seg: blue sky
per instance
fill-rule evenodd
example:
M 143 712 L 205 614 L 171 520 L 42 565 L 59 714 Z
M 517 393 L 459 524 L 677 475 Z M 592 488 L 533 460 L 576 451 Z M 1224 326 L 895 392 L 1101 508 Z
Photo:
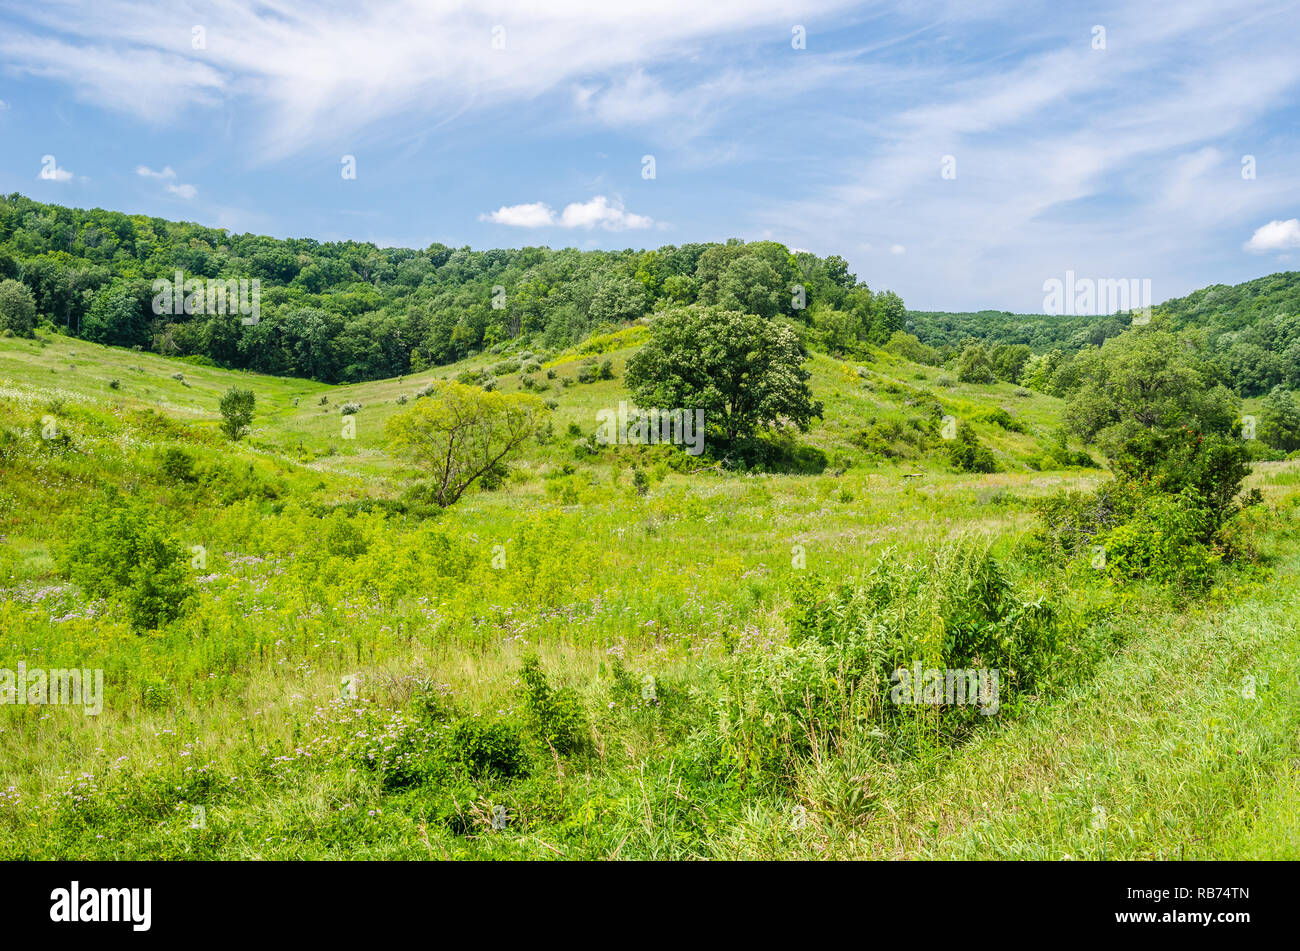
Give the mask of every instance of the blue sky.
M 842 4 L 836 2 L 565 0 L 543 3 L 149 3 L 130 0 L 0 2 L 0 190 L 73 206 L 110 208 L 260 233 L 405 245 L 647 247 L 741 236 L 844 257 L 872 288 L 893 288 L 912 308 L 1042 311 L 1045 281 L 1066 276 L 1149 279 L 1157 302 L 1211 283 L 1232 283 L 1295 266 L 1300 254 L 1300 14 L 1294 2 Z M 347 155 L 355 157 L 356 178 L 342 176 Z M 654 178 L 643 177 L 645 155 L 654 156 Z M 1253 156 L 1254 178 L 1242 176 L 1244 156 Z

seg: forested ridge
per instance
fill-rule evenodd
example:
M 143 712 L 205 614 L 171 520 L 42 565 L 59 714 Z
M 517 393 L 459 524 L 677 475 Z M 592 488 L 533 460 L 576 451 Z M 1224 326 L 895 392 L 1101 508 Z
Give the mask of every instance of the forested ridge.
M 94 342 L 141 349 L 225 367 L 341 383 L 390 377 L 456 361 L 499 343 L 558 349 L 667 307 L 699 303 L 771 318 L 786 317 L 846 350 L 864 341 L 882 343 L 903 326 L 904 302 L 892 292 L 875 293 L 849 271 L 845 259 L 792 251 L 776 242 L 689 244 L 648 250 L 586 251 L 532 247 L 478 251 L 435 244 L 421 250 L 377 246 L 367 242 L 272 238 L 141 215 L 43 204 L 15 194 L 0 199 L 0 280 L 19 280 L 31 293 L 35 320 Z M 185 279 L 259 281 L 260 312 L 254 324 L 235 313 L 156 313 L 154 281 L 172 281 L 179 270 Z
M 1153 307 L 1153 324 L 1175 331 L 1194 330 L 1202 336 L 1208 355 L 1237 393 L 1245 397 L 1264 395 L 1280 386 L 1290 390 L 1300 389 L 1300 272 L 1280 272 L 1233 286 L 1215 284 Z M 1059 363 L 1062 358 L 1120 334 L 1132 324 L 1128 313 L 1105 316 L 1022 314 L 987 311 L 956 313 L 908 311 L 906 328 L 923 342 L 940 350 L 941 358 L 974 338 L 992 345 L 1021 346 Z

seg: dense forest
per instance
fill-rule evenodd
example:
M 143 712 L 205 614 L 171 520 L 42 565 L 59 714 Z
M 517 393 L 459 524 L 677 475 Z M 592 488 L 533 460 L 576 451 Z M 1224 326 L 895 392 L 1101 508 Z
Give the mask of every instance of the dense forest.
M 1213 285 L 1153 307 L 1152 324 L 1176 331 L 1193 330 L 1200 334 L 1210 358 L 1239 396 L 1248 397 L 1268 394 L 1278 387 L 1300 390 L 1300 272 L 1280 272 L 1234 286 Z M 906 329 L 945 358 L 975 338 L 988 346 L 1023 347 L 1046 360 L 1054 369 L 1064 358 L 1122 333 L 1131 324 L 1130 316 L 1024 315 L 1001 312 L 947 313 L 908 311 Z
M 477 351 L 512 342 L 553 350 L 668 307 L 696 303 L 774 318 L 783 316 L 830 346 L 847 352 L 863 342 L 883 343 L 904 325 L 904 302 L 893 292 L 875 293 L 852 274 L 843 258 L 792 252 L 776 242 L 692 244 L 650 250 L 586 251 L 540 247 L 478 251 L 435 244 L 423 250 L 379 247 L 371 243 L 269 238 L 144 216 L 43 204 L 15 194 L 0 199 L 0 279 L 22 283 L 0 291 L 0 329 L 23 334 L 41 322 L 93 342 L 142 349 L 224 367 L 311 378 L 332 383 L 385 378 L 457 361 Z M 237 312 L 208 313 L 201 307 L 157 307 L 154 281 L 173 281 L 178 270 L 185 281 L 259 281 L 259 312 L 254 323 Z

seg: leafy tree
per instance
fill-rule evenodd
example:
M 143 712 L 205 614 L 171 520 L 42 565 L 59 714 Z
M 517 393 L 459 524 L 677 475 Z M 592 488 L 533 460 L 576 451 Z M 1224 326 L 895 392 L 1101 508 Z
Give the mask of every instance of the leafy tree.
M 1258 432 L 1258 438 L 1267 445 L 1285 452 L 1300 450 L 1300 404 L 1296 400 L 1294 395 L 1280 386 L 1276 386 L 1263 401 L 1263 410 Z
M 792 425 L 804 432 L 812 418 L 821 417 L 822 404 L 814 400 L 807 382 L 811 374 L 802 367 L 808 354 L 791 327 L 758 316 L 703 306 L 669 310 L 652 322 L 648 342 L 629 358 L 625 375 L 629 387 L 640 406 L 670 409 L 703 409 L 707 426 L 717 431 L 728 444 L 762 429 L 775 430 Z
M 589 313 L 594 324 L 627 322 L 643 316 L 648 311 L 648 297 L 645 285 L 633 279 L 621 279 L 608 281 L 600 287 L 591 301 Z
M 857 328 L 850 313 L 817 305 L 812 310 L 812 322 L 821 335 L 823 344 L 828 351 L 834 354 L 849 354 L 858 344 Z
M 1131 330 L 1081 354 L 1070 364 L 1076 375 L 1066 409 L 1066 426 L 1088 442 L 1096 442 L 1109 456 L 1119 479 L 1172 495 L 1190 491 L 1198 505 L 1207 511 L 1206 536 L 1214 534 L 1236 509 L 1242 482 L 1250 470 L 1248 448 L 1238 432 L 1237 398 L 1219 381 L 1217 369 L 1196 346 L 1195 338 L 1163 331 Z
M 150 330 L 152 291 L 148 283 L 136 280 L 117 280 L 96 294 L 93 302 L 82 323 L 82 335 L 91 341 L 117 346 L 144 346 L 150 342 Z
M 724 309 L 744 312 L 770 318 L 789 311 L 793 282 L 788 285 L 783 281 L 781 273 L 767 261 L 757 255 L 746 254 L 739 257 L 728 266 L 719 283 L 718 302 Z
M 965 346 L 958 360 L 957 369 L 957 376 L 959 381 L 965 383 L 985 384 L 994 382 L 996 378 L 993 364 L 983 344 L 977 341 L 972 341 Z
M 1237 416 L 1235 396 L 1218 380 L 1215 369 L 1198 350 L 1194 339 L 1163 331 L 1133 330 L 1080 353 L 1070 365 L 1073 380 L 1068 383 L 1069 398 L 1065 415 L 1067 427 L 1088 443 L 1096 442 L 1113 459 L 1130 439 L 1142 434 L 1162 435 L 1183 427 L 1202 433 L 1232 434 Z
M 232 440 L 237 441 L 247 432 L 253 417 L 255 397 L 251 390 L 232 388 L 222 396 L 219 406 L 222 417 L 221 430 Z
M 18 336 L 31 336 L 35 326 L 36 311 L 34 299 L 26 286 L 15 280 L 7 279 L 0 282 L 0 331 L 7 330 Z
M 415 406 L 390 418 L 386 428 L 395 449 L 404 454 L 429 474 L 432 498 L 441 508 L 453 505 L 475 481 L 499 470 L 526 440 L 536 435 L 546 410 L 540 399 L 528 394 L 505 394 L 444 380 L 429 398 L 419 400 Z
M 1047 353 L 1034 355 L 1026 363 L 1022 369 L 1019 379 L 1020 385 L 1051 395 L 1058 395 L 1054 385 L 1056 373 L 1066 358 L 1062 350 L 1056 349 Z
M 941 361 L 939 352 L 934 348 L 921 343 L 915 336 L 901 331 L 895 331 L 890 337 L 885 346 L 887 350 L 913 362 L 933 366 L 939 365 Z
M 995 376 L 1000 380 L 1013 383 L 1019 382 L 1021 373 L 1032 355 L 1032 349 L 1026 344 L 999 344 L 990 351 L 989 356 Z
M 870 339 L 873 344 L 884 344 L 895 331 L 906 329 L 906 309 L 900 296 L 893 292 L 887 290 L 874 296 L 871 303 L 871 314 Z

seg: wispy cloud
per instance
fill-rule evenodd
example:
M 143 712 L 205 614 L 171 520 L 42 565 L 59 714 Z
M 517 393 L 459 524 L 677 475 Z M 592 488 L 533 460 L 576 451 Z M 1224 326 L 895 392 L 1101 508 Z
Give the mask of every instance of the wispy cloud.
M 188 107 L 209 107 L 234 99 L 251 101 L 263 111 L 258 141 L 264 156 L 283 157 L 316 143 L 379 126 L 390 115 L 414 111 L 432 117 L 535 99 L 589 77 L 681 57 L 683 50 L 761 31 L 788 36 L 790 12 L 784 0 L 629 0 L 620 4 L 589 0 L 540 5 L 522 0 L 500 0 L 487 9 L 474 5 L 401 0 L 362 5 L 336 0 L 301 8 L 256 0 L 230 0 L 218 6 L 187 0 L 160 9 L 148 0 L 103 0 L 90 8 L 76 0 L 50 0 L 19 12 L 32 26 L 8 29 L 0 40 L 0 55 L 12 69 L 67 83 L 81 99 L 163 123 Z M 848 0 L 807 0 L 800 15 L 811 16 L 852 5 Z M 611 120 L 625 107 L 606 92 L 597 102 Z M 645 102 L 648 88 L 638 88 L 634 79 L 621 100 Z M 194 49 L 191 30 L 196 23 L 204 28 L 202 49 Z
M 166 166 L 160 171 L 156 171 L 145 165 L 139 165 L 136 169 L 137 175 L 145 178 L 162 180 L 167 182 L 165 188 L 167 192 L 187 200 L 193 199 L 197 194 L 197 186 L 190 184 L 184 184 L 176 182 L 177 174 L 170 165 Z

